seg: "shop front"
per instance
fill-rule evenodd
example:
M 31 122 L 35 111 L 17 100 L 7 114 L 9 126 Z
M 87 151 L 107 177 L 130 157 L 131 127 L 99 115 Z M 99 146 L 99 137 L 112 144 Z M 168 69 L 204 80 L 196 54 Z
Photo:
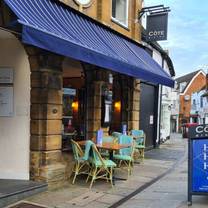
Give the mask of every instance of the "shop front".
M 26 0 L 21 1 L 21 3 L 17 1 L 5 0 L 11 10 L 16 14 L 19 25 L 22 28 L 20 36 L 29 60 L 28 72 L 31 82 L 27 88 L 30 96 L 26 103 L 32 107 L 28 114 L 30 121 L 30 132 L 23 138 L 30 138 L 30 149 L 28 143 L 22 141 L 27 147 L 27 151 L 30 152 L 30 163 L 27 167 L 30 172 L 27 176 L 28 179 L 41 181 L 45 181 L 49 184 L 56 184 L 64 181 L 70 176 L 73 163 L 70 140 L 95 139 L 97 129 L 103 128 L 105 135 L 115 131 L 121 131 L 121 127 L 125 124 L 128 130 L 139 128 L 140 96 L 140 82 L 138 79 L 146 80 L 152 83 L 158 83 L 173 87 L 174 82 L 169 76 L 144 50 L 139 44 L 131 40 L 120 35 L 111 29 L 69 8 L 64 7 L 60 4 L 50 0 L 44 1 L 44 6 L 39 9 L 38 1 L 32 1 L 28 4 Z M 38 18 L 34 9 L 31 8 L 36 8 L 42 18 Z M 64 15 L 68 21 L 62 20 Z M 49 14 L 46 19 L 45 13 Z M 57 15 L 53 16 L 55 10 Z M 29 126 L 29 119 L 26 125 Z

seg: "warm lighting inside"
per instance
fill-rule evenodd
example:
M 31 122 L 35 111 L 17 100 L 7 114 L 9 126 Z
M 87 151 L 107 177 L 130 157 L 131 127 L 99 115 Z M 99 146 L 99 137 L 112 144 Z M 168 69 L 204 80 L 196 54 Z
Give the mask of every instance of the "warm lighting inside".
M 122 102 L 118 101 L 114 103 L 114 106 L 115 110 L 120 112 L 121 110 L 121 103 Z
M 74 101 L 73 103 L 72 101 L 72 108 L 74 111 L 78 111 L 79 104 L 78 101 Z

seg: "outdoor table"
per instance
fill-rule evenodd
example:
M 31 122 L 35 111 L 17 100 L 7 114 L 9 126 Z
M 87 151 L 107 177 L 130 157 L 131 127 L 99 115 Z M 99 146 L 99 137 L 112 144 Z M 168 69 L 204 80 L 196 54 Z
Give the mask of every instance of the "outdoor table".
M 95 142 L 95 144 L 98 149 L 102 149 L 110 151 L 109 152 L 109 159 L 112 160 L 113 160 L 113 153 L 114 151 L 126 148 L 131 147 L 131 144 L 120 144 L 108 143 L 96 144 Z M 84 146 L 86 142 L 86 140 L 84 140 L 76 142 L 81 146 Z M 115 180 L 117 179 L 118 180 L 125 180 L 127 179 L 117 178 L 115 177 L 113 173 L 113 184 L 115 184 Z

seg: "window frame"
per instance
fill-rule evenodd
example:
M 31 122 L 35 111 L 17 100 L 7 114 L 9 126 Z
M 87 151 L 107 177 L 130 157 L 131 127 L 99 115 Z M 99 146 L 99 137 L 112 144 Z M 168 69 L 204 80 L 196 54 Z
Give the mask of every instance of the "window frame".
M 114 17 L 112 16 L 113 10 L 112 12 L 113 6 L 112 8 L 113 3 L 113 0 L 111 0 L 111 20 L 122 27 L 126 29 L 129 29 L 129 0 L 126 0 L 127 4 L 126 9 L 126 24 L 125 24 Z

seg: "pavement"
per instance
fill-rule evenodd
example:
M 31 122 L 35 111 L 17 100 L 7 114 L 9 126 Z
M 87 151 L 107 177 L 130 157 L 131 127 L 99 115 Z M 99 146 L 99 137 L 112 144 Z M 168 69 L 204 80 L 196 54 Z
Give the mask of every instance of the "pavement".
M 92 207 L 101 208 L 114 208 L 118 207 L 123 208 L 127 207 L 132 208 L 183 208 L 188 207 L 187 204 L 187 139 L 182 139 L 180 134 L 173 134 L 170 139 L 163 144 L 159 148 L 151 150 L 145 153 L 145 159 L 138 164 L 135 164 L 133 173 L 128 180 L 122 180 L 116 181 L 115 187 L 111 188 L 110 184 L 103 180 L 99 180 L 94 183 L 91 191 L 89 188 L 89 184 L 85 184 L 85 177 L 79 177 L 74 185 L 69 182 L 61 188 L 54 190 L 50 190 L 32 197 L 26 199 L 27 202 L 46 206 L 44 207 L 65 208 L 94 208 Z M 208 197 L 202 196 L 194 196 L 192 208 L 201 208 L 208 207 Z M 115 175 L 123 178 L 127 177 L 127 171 L 116 170 Z

